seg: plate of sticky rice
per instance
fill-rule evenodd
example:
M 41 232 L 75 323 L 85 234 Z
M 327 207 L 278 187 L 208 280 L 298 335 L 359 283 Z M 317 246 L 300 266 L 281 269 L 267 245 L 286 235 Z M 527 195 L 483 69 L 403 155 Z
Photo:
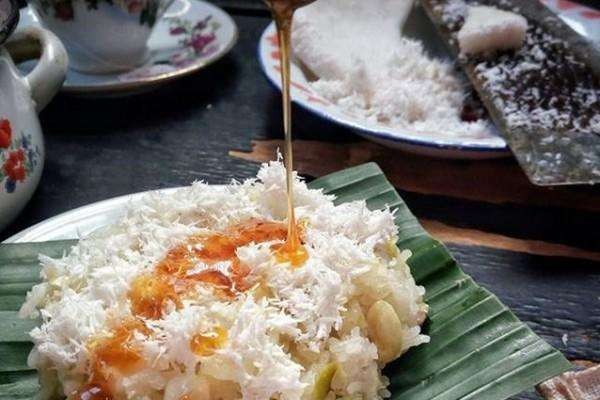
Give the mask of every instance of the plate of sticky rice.
M 185 188 L 141 194 L 93 205 L 44 223 L 53 228 L 52 239 L 87 233 L 64 258 L 41 257 L 43 281 L 31 289 L 20 311 L 22 317 L 40 317 L 42 323 L 30 332 L 34 346 L 27 363 L 39 372 L 42 398 L 199 400 L 204 399 L 321 399 L 350 398 L 379 399 L 389 397 L 388 381 L 381 369 L 411 348 L 430 341 L 420 330 L 429 310 L 423 299 L 424 288 L 416 284 L 406 263 L 410 253 L 396 249 L 397 230 L 391 210 L 370 211 L 362 201 L 335 206 L 332 198 L 298 180 L 295 184 L 296 210 L 302 241 L 309 255 L 302 265 L 291 265 L 276 258 L 275 249 L 283 243 L 287 235 L 285 173 L 282 163 L 274 162 L 263 166 L 256 179 L 228 186 L 214 186 L 198 183 Z M 34 227 L 9 241 L 49 240 L 44 227 Z
M 440 39 L 434 27 L 420 6 L 411 0 L 321 0 L 296 11 L 292 32 L 292 98 L 295 103 L 328 121 L 346 126 L 354 133 L 389 147 L 431 156 L 454 158 L 491 158 L 509 155 L 509 149 L 468 81 Z M 258 53 L 262 68 L 269 81 L 277 88 L 281 89 L 279 51 L 275 26 L 271 23 L 260 38 Z M 577 13 L 552 1 L 545 1 L 547 5 L 585 36 L 597 31 L 591 28 L 598 22 L 584 13 Z M 469 4 L 462 0 L 450 2 L 458 11 Z
M 468 398 L 503 400 L 571 368 L 567 360 L 516 317 L 498 298 L 465 275 L 443 245 L 426 233 L 376 165 L 371 163 L 337 172 L 307 183 L 297 176 L 293 178 L 295 219 L 303 257 L 282 257 L 288 239 L 286 173 L 281 161 L 263 164 L 255 178 L 220 186 L 196 182 L 191 186 L 138 193 L 97 202 L 60 214 L 18 233 L 0 245 L 0 350 L 0 397 L 9 399 L 130 400 L 374 400 L 390 398 L 458 400 Z

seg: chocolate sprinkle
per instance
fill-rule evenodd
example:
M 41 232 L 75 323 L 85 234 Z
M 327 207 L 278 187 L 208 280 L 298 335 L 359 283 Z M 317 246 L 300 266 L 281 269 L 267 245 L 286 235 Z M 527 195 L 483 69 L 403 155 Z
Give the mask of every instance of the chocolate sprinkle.
M 515 155 L 532 182 L 542 185 L 600 182 L 600 55 L 593 45 L 583 40 L 544 6 L 536 2 L 524 0 L 481 1 L 449 0 L 421 0 L 428 14 L 453 51 L 457 54 L 460 65 L 464 68 L 494 121 L 502 131 Z M 456 34 L 463 24 L 469 5 L 488 3 L 510 11 L 518 12 L 527 18 L 529 25 L 524 46 L 516 51 L 506 51 L 480 56 L 469 56 L 459 55 L 456 40 Z

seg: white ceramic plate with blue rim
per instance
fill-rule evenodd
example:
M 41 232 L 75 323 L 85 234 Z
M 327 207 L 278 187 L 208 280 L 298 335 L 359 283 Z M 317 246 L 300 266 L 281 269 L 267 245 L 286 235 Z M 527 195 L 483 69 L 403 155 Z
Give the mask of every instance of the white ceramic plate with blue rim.
M 416 132 L 409 129 L 400 129 L 369 122 L 349 114 L 325 99 L 312 89 L 309 77 L 297 63 L 293 62 L 291 68 L 292 87 L 291 96 L 295 103 L 324 119 L 347 127 L 362 137 L 389 147 L 427 156 L 461 159 L 484 159 L 508 156 L 510 152 L 505 142 L 495 129 L 479 137 L 463 137 L 436 132 Z M 542 0 L 545 4 L 562 18 L 576 31 L 592 40 L 600 42 L 600 12 L 565 0 Z M 449 56 L 433 27 L 422 10 L 416 9 L 410 16 L 407 36 L 420 40 L 429 54 L 442 58 L 448 58 Z M 258 47 L 258 55 L 261 67 L 267 78 L 276 88 L 281 89 L 277 41 L 275 25 L 271 23 L 262 34 Z
M 62 91 L 71 94 L 91 96 L 119 96 L 146 91 L 199 70 L 216 61 L 226 54 L 236 43 L 238 36 L 238 30 L 234 21 L 226 12 L 207 2 L 196 0 L 176 0 L 169 8 L 164 17 L 158 21 L 148 43 L 150 54 L 148 62 L 136 69 L 122 73 L 100 74 L 82 73 L 69 69 Z M 19 27 L 39 24 L 39 20 L 33 11 L 28 7 L 21 11 Z M 18 66 L 25 71 L 33 65 L 29 62 Z

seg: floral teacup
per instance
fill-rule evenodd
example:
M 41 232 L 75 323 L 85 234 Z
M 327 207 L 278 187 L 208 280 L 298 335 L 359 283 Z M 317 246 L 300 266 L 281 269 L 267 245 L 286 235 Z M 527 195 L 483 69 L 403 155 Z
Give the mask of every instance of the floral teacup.
M 0 46 L 0 230 L 15 218 L 33 194 L 40 179 L 44 161 L 44 146 L 42 134 L 37 114 L 51 99 L 58 91 L 64 81 L 68 60 L 66 52 L 56 35 L 39 27 L 29 27 L 17 31 L 4 46 Z M 15 61 L 20 61 L 33 57 L 32 50 L 36 53 L 39 46 L 42 50 L 42 54 L 35 68 L 27 76 L 22 76 L 15 65 Z
M 32 0 L 31 3 L 43 25 L 55 33 L 66 46 L 70 60 L 70 67 L 81 72 L 94 73 L 104 73 L 126 71 L 142 65 L 148 56 L 147 43 L 153 27 L 173 0 Z

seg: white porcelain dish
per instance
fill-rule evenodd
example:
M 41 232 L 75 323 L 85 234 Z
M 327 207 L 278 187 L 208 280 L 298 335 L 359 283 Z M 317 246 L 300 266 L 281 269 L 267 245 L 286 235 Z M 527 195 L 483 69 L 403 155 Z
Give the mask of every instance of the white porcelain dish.
M 60 214 L 45 220 L 22 231 L 6 239 L 3 243 L 36 242 L 69 239 L 75 239 L 87 236 L 94 231 L 115 221 L 125 213 L 127 203 L 131 202 L 150 192 L 140 192 L 135 194 L 125 195 L 89 204 Z M 168 193 L 177 190 L 177 188 L 159 190 L 163 193 Z
M 496 131 L 477 138 L 469 138 L 445 135 L 439 132 L 416 132 L 405 129 L 401 130 L 368 122 L 363 119 L 347 114 L 336 105 L 329 102 L 311 88 L 309 76 L 294 61 L 291 68 L 292 83 L 291 96 L 295 103 L 320 117 L 333 123 L 345 126 L 360 136 L 388 147 L 428 156 L 459 159 L 485 159 L 509 156 L 510 152 L 505 142 Z M 544 0 L 543 2 L 577 31 L 591 40 L 600 41 L 600 12 L 563 0 Z M 422 41 L 428 52 L 436 57 L 445 58 L 449 56 L 433 27 L 422 10 L 418 8 L 410 15 L 409 24 L 405 29 L 407 35 Z M 272 22 L 264 31 L 258 44 L 258 57 L 263 71 L 267 78 L 277 89 L 281 88 L 279 69 L 278 50 L 275 27 Z
M 198 0 L 179 0 L 173 2 L 163 17 L 157 23 L 148 41 L 149 59 L 145 64 L 138 68 L 125 72 L 98 74 L 84 73 L 69 69 L 62 91 L 74 95 L 93 97 L 101 97 L 122 96 L 144 92 L 202 69 L 220 59 L 232 49 L 238 39 L 238 29 L 232 18 L 224 11 L 210 3 Z M 39 19 L 30 7 L 21 10 L 19 26 L 40 25 Z M 214 23 L 214 35 L 210 35 L 198 28 L 209 16 L 208 23 Z M 23 64 L 19 67 L 26 71 L 31 67 L 27 64 Z

